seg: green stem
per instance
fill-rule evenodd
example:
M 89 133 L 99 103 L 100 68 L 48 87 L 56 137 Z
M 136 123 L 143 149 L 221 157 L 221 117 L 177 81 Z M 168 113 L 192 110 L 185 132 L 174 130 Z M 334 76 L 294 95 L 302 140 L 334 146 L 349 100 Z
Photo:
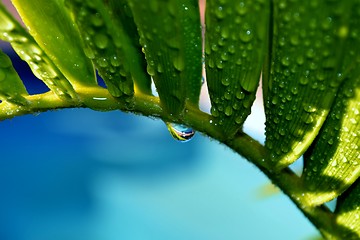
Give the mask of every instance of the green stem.
M 341 230 L 336 226 L 334 214 L 329 211 L 324 205 L 318 206 L 310 206 L 303 194 L 305 192 L 304 187 L 299 177 L 288 168 L 278 171 L 273 171 L 267 160 L 269 156 L 264 146 L 243 132 L 239 132 L 233 139 L 227 139 L 222 133 L 220 127 L 216 125 L 214 120 L 209 114 L 202 112 L 198 109 L 191 106 L 187 107 L 181 119 L 176 118 L 164 111 L 157 97 L 137 93 L 130 110 L 115 98 L 111 96 L 107 90 L 100 87 L 84 87 L 78 94 L 79 98 L 75 101 L 69 101 L 59 98 L 52 92 L 28 96 L 26 98 L 31 103 L 27 106 L 20 106 L 6 102 L 0 103 L 0 120 L 31 113 L 42 112 L 54 109 L 80 107 L 86 107 L 100 111 L 104 111 L 119 110 L 159 118 L 167 122 L 172 122 L 186 124 L 226 145 L 258 167 L 263 173 L 291 199 L 304 214 L 319 230 L 327 239 L 341 239 Z

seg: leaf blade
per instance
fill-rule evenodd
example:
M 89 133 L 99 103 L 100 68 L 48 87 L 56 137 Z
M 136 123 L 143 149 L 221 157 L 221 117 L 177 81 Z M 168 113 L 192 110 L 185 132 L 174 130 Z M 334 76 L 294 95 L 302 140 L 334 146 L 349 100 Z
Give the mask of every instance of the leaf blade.
M 28 63 L 35 76 L 44 82 L 47 86 L 52 91 L 60 98 L 66 100 L 76 99 L 77 95 L 69 82 L 38 45 L 35 41 L 6 10 L 4 6 L 0 3 L 0 39 L 9 42 L 15 51 L 20 57 L 20 58 Z
M 266 1 L 225 1 L 209 0 L 206 5 L 206 20 L 205 49 L 206 71 L 208 87 L 212 106 L 211 113 L 216 119 L 219 125 L 223 125 L 225 136 L 230 137 L 238 131 L 250 113 L 252 104 L 255 99 L 256 91 L 259 83 L 261 70 L 264 61 L 267 44 L 267 39 L 269 20 L 270 3 Z M 259 16 L 256 18 L 252 17 L 255 14 Z
M 148 72 L 152 77 L 159 94 L 160 100 L 164 110 L 174 115 L 179 115 L 183 112 L 186 102 L 197 107 L 200 93 L 201 84 L 202 64 L 201 27 L 198 1 L 194 0 L 181 1 L 177 0 L 147 1 L 131 0 L 129 2 L 134 18 L 139 30 L 140 38 L 140 42 L 144 48 L 146 59 L 148 64 L 147 68 Z
M 357 76 L 347 80 L 341 89 L 336 99 L 335 104 L 331 110 L 318 137 L 313 146 L 305 156 L 305 162 L 304 171 L 302 178 L 307 190 L 305 194 L 311 204 L 318 205 L 331 200 L 339 195 L 358 179 L 360 175 L 360 118 L 359 114 L 360 110 L 360 73 Z
M 347 28 L 351 18 L 346 14 L 351 8 L 353 2 L 349 1 L 334 2 L 322 1 L 305 2 L 296 0 L 297 1 L 274 1 L 273 20 L 273 37 L 269 61 L 270 69 L 264 80 L 267 87 L 264 91 L 265 97 L 266 129 L 266 140 L 265 144 L 271 155 L 271 160 L 277 170 L 282 169 L 298 159 L 306 150 L 315 138 L 328 114 L 340 85 L 344 80 L 346 61 L 343 51 L 347 43 L 348 35 L 343 33 L 343 27 Z M 314 10 L 318 14 L 313 14 Z
M 9 57 L 5 53 L 0 50 L 0 101 L 7 101 L 19 105 L 27 105 L 30 103 L 23 97 L 28 95 L 27 91 L 24 85 L 13 66 L 11 61 Z
M 38 0 L 31 1 L 23 0 L 12 0 L 13 3 L 27 27 L 30 29 L 30 33 L 39 45 L 65 76 L 71 83 L 75 89 L 81 89 L 82 86 L 95 86 L 96 82 L 94 70 L 92 64 L 85 56 L 78 32 L 75 28 L 71 19 L 65 8 L 63 0 L 56 0 L 52 1 Z
M 336 223 L 344 228 L 345 228 L 343 239 L 355 240 L 360 238 L 360 205 L 359 201 L 360 197 L 360 181 L 357 181 L 352 188 L 346 191 L 343 195 L 339 197 L 335 212 L 336 214 Z

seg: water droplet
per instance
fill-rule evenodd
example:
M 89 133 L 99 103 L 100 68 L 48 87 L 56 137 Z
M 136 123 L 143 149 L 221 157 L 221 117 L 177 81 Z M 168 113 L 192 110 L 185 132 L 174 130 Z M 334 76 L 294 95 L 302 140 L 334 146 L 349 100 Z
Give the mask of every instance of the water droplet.
M 301 85 L 305 85 L 308 84 L 309 80 L 308 77 L 301 77 L 299 80 L 299 81 Z
M 116 67 L 120 66 L 121 63 L 118 57 L 117 56 L 113 56 L 110 60 L 112 66 Z
M 236 92 L 236 99 L 237 97 L 240 101 L 241 100 L 245 98 L 245 93 L 242 91 L 240 90 Z
M 108 45 L 109 40 L 108 37 L 104 34 L 102 34 L 100 33 L 96 35 L 94 40 L 97 47 L 101 49 L 105 49 Z
M 221 59 L 224 61 L 226 61 L 230 58 L 229 57 L 227 52 L 223 52 L 221 55 Z
M 316 107 L 310 105 L 306 105 L 305 107 L 304 105 L 304 111 L 309 112 L 307 113 L 312 113 L 316 111 L 317 110 Z
M 231 92 L 227 92 L 224 94 L 224 98 L 227 100 L 231 100 L 232 95 Z
M 236 10 L 239 15 L 244 15 L 247 11 L 247 9 L 244 2 L 240 2 L 240 3 L 236 5 Z
M 222 7 L 223 6 L 219 6 L 219 7 L 215 9 L 215 13 L 216 17 L 220 19 L 224 18 L 225 14 Z
M 185 70 L 184 69 L 184 59 L 181 57 L 176 57 L 175 59 L 174 57 L 173 64 L 176 70 L 177 69 L 179 71 Z
M 308 58 L 314 58 L 315 57 L 315 53 L 314 49 L 311 48 L 307 50 L 306 55 Z
M 218 109 L 213 106 L 211 108 L 211 115 L 215 117 L 218 117 L 219 116 L 219 112 Z
M 84 50 L 85 55 L 90 59 L 94 59 L 95 58 L 95 54 L 93 50 L 89 47 L 85 47 Z
M 350 120 L 349 121 L 353 124 L 357 124 L 357 120 L 354 118 L 350 118 Z
M 171 135 L 174 139 L 179 141 L 184 142 L 190 141 L 195 134 L 195 132 L 193 129 L 186 126 L 180 124 L 170 123 L 166 123 L 168 129 Z
M 243 118 L 240 116 L 239 116 L 235 118 L 235 123 L 238 124 L 242 124 L 243 122 Z
M 103 22 L 103 19 L 102 19 L 100 14 L 98 13 L 94 14 L 91 17 L 91 21 L 94 26 L 98 27 L 102 26 Z
M 341 26 L 338 31 L 338 36 L 341 38 L 346 38 L 348 35 L 349 30 L 347 26 Z
M 229 36 L 229 29 L 227 27 L 223 27 L 221 31 L 221 36 L 224 38 L 228 38 Z
M 100 67 L 107 67 L 108 65 L 107 59 L 105 58 L 101 58 L 97 60 L 97 64 L 98 63 Z
M 253 34 L 251 30 L 249 29 L 243 29 L 241 30 L 240 31 L 240 38 L 243 42 L 247 42 L 251 41 L 252 37 L 253 39 Z
M 284 66 L 289 66 L 290 65 L 290 61 L 289 57 L 283 57 L 281 61 L 281 62 L 283 65 Z
M 148 65 L 147 66 L 147 71 L 150 76 L 154 76 L 155 74 L 155 70 L 152 66 Z
M 224 86 L 228 86 L 230 83 L 229 78 L 223 78 L 222 81 L 221 81 Z
M 231 116 L 233 112 L 233 108 L 231 106 L 227 106 L 224 113 L 225 113 L 226 116 Z
M 337 165 L 337 161 L 334 159 L 331 164 L 331 166 L 335 167 Z
M 0 29 L 3 31 L 10 31 L 14 29 L 15 27 L 14 23 L 10 20 L 4 15 L 2 15 L 4 14 L 0 15 Z
M 228 48 L 229 53 L 233 54 L 237 51 L 236 50 L 234 45 L 230 45 Z

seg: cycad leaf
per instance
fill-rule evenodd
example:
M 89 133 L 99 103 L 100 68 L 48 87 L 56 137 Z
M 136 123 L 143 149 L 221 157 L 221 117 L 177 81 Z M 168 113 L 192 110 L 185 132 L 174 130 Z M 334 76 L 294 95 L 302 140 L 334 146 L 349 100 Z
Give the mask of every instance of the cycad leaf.
M 224 132 L 225 136 L 230 137 L 240 129 L 246 118 L 250 114 L 251 108 L 259 82 L 261 70 L 266 52 L 269 21 L 270 1 L 253 0 L 243 1 L 230 1 L 211 0 L 206 3 L 206 36 L 205 40 L 206 68 L 207 82 L 212 106 L 211 111 L 212 115 L 217 119 L 219 125 L 223 125 Z
M 344 232 L 343 239 L 350 240 L 356 240 L 360 239 L 360 201 L 359 203 L 360 195 L 360 181 L 358 181 L 341 196 L 338 198 L 337 205 L 335 212 L 336 216 L 336 223 L 341 226 L 349 230 Z
M 91 86 L 96 84 L 96 81 L 93 67 L 91 62 L 85 55 L 81 43 L 79 34 L 64 6 L 64 0 L 54 0 L 50 1 L 46 0 L 11 0 L 22 18 L 22 19 L 29 29 L 31 35 L 32 35 L 39 45 L 56 65 L 64 75 L 71 83 L 75 89 L 80 88 L 83 86 Z
M 16 71 L 13 67 L 10 58 L 4 53 L 0 49 L 0 101 L 8 101 L 16 104 L 23 105 L 27 105 L 28 101 L 22 96 L 28 95 L 26 89 Z
M 60 98 L 68 100 L 77 97 L 72 86 L 69 82 L 41 49 L 35 41 L 22 27 L 6 10 L 0 2 L 0 39 L 9 42 L 20 57 L 23 60 L 27 62 L 35 75 L 40 79 Z
M 349 52 L 344 50 L 352 47 L 347 41 L 349 33 L 349 24 L 351 17 L 348 13 L 352 8 L 354 1 L 329 1 L 325 0 L 315 1 L 302 1 L 298 0 L 288 1 L 275 0 L 273 4 L 273 38 L 270 53 L 270 72 L 265 74 L 264 85 L 266 120 L 266 146 L 269 150 L 271 159 L 277 169 L 283 168 L 298 159 L 304 152 L 315 138 L 325 119 L 336 95 L 338 88 L 346 74 L 343 67 L 348 67 L 344 58 Z
M 198 104 L 201 86 L 202 62 L 201 24 L 198 4 L 198 0 L 169 0 L 153 1 L 129 0 L 129 4 L 131 9 L 140 34 L 140 42 L 143 47 L 148 65 L 147 66 L 148 73 L 152 76 L 160 98 L 161 103 L 165 110 L 172 114 L 180 114 L 184 109 L 186 100 L 197 107 Z
M 146 70 L 146 61 L 143 54 L 141 46 L 139 42 L 140 37 L 138 33 L 136 25 L 133 18 L 132 13 L 127 3 L 127 0 L 112 0 L 104 1 L 102 2 L 107 2 L 110 13 L 112 18 L 113 24 L 116 23 L 119 28 L 121 28 L 124 40 L 127 44 L 124 50 L 126 62 L 128 62 L 130 66 L 130 71 L 133 76 L 133 78 L 135 85 L 135 92 L 138 90 L 145 94 L 152 94 L 151 85 L 151 79 Z M 116 32 L 117 31 L 121 32 L 117 28 Z
M 304 172 L 302 177 L 308 190 L 306 194 L 311 204 L 317 205 L 328 201 L 336 197 L 352 184 L 360 175 L 360 75 L 347 80 L 337 96 L 334 107 L 331 110 L 318 137 L 314 147 L 306 154 Z
M 133 96 L 134 92 L 134 84 L 133 79 L 142 84 L 138 84 L 146 93 L 150 93 L 151 80 L 142 64 L 143 55 L 139 43 L 139 39 L 133 39 L 127 33 L 124 27 L 123 19 L 115 19 L 113 10 L 103 4 L 102 0 L 89 0 L 80 2 L 70 1 L 66 1 L 70 7 L 85 43 L 87 56 L 92 60 L 106 84 L 110 93 L 114 96 L 126 99 Z M 107 3 L 112 7 L 118 5 L 122 6 L 126 3 L 122 1 L 117 3 L 113 2 Z M 135 28 L 131 30 L 136 32 L 136 25 Z

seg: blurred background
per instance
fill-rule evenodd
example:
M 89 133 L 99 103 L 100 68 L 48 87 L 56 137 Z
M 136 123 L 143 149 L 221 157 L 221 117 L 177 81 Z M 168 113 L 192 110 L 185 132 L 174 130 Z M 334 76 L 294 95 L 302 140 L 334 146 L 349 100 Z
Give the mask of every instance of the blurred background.
M 102 113 L 86 109 L 67 109 L 19 117 L 1 122 L 0 127 L 1 138 L 0 177 L 0 240 L 161 240 L 170 239 L 177 240 L 187 239 L 222 240 L 249 239 L 306 240 L 317 236 L 317 231 L 287 197 L 273 189 L 268 179 L 252 165 L 226 147 L 198 133 L 188 143 L 181 143 L 172 139 L 165 126 L 161 121 L 115 111 Z M 0 42 L 1 49 L 10 54 L 30 93 L 37 93 L 47 91 L 47 87 L 33 76 L 26 65 L 12 53 L 9 45 Z M 260 93 L 252 113 L 245 126 L 245 131 L 260 141 L 264 141 L 264 117 Z M 205 110 L 209 107 L 205 97 L 202 106 Z

